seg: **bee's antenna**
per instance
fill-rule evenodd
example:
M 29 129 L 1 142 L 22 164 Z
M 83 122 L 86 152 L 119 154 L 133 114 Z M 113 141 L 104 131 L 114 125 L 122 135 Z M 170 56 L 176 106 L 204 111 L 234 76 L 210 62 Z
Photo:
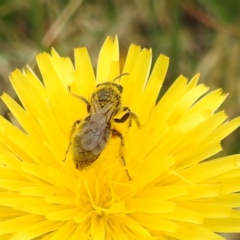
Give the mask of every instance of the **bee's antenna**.
M 117 77 L 114 79 L 113 78 L 113 82 L 118 79 L 121 79 L 122 76 L 129 75 L 129 73 L 123 73 L 121 74 Z

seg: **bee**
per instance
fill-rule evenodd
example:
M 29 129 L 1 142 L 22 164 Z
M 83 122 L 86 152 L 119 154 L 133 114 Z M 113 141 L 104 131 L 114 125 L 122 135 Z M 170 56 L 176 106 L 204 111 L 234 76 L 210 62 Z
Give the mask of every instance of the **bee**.
M 69 150 L 71 150 L 74 162 L 77 169 L 82 170 L 94 163 L 106 146 L 109 140 L 112 135 L 119 137 L 121 142 L 121 149 L 124 145 L 124 140 L 122 134 L 117 130 L 112 128 L 112 121 L 119 123 L 123 123 L 127 120 L 129 120 L 129 128 L 134 120 L 140 129 L 140 124 L 137 115 L 132 112 L 128 107 L 121 107 L 121 95 L 123 91 L 123 87 L 119 84 L 113 82 L 125 74 L 121 74 L 111 82 L 102 83 L 97 85 L 96 90 L 92 95 L 89 103 L 87 99 L 81 96 L 71 93 L 72 95 L 76 97 L 87 105 L 87 110 L 89 114 L 83 121 L 76 120 L 72 127 L 70 136 L 71 140 L 66 152 L 65 160 Z M 123 110 L 124 115 L 120 119 L 114 118 L 120 110 Z M 127 166 L 124 157 L 120 153 L 124 166 Z M 131 178 L 129 175 L 127 170 L 127 174 L 130 180 Z

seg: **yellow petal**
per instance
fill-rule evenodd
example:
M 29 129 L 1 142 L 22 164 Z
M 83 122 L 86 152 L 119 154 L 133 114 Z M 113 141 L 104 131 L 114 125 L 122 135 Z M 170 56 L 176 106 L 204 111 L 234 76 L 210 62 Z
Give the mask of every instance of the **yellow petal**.
M 98 214 L 94 214 L 92 215 L 91 230 L 91 235 L 93 240 L 104 240 L 105 236 L 105 231 L 104 227 L 103 218 L 97 215 Z
M 109 81 L 111 81 L 115 78 L 120 75 L 119 62 L 119 52 L 118 39 L 115 35 L 115 38 L 108 37 L 104 43 L 99 54 L 97 69 L 97 84 Z

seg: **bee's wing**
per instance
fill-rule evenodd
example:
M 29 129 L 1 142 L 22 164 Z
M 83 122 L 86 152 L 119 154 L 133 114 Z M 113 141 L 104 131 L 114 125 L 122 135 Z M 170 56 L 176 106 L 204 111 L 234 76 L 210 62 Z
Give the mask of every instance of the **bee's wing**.
M 94 109 L 97 110 L 86 123 L 83 127 L 82 131 L 81 132 L 81 144 L 83 148 L 87 151 L 91 151 L 92 153 L 96 155 L 100 154 L 106 145 L 107 142 L 109 138 L 111 132 L 110 127 L 110 120 L 115 110 L 114 103 L 110 102 L 107 104 L 101 109 L 97 108 L 99 107 L 95 101 L 93 101 Z
M 91 118 L 87 124 L 83 127 L 81 134 L 82 134 L 81 143 L 82 147 L 87 151 L 91 151 L 93 154 L 97 155 L 101 153 L 101 152 L 104 148 L 109 138 L 110 132 L 110 131 L 107 120 L 105 115 L 101 113 L 95 113 Z

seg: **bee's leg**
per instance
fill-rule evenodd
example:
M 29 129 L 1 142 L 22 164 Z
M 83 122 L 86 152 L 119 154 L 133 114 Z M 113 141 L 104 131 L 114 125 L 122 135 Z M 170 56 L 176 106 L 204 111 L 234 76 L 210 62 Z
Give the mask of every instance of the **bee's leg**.
M 72 126 L 69 137 L 70 140 L 72 136 L 75 131 L 77 126 L 81 121 L 80 120 L 76 120 Z
M 110 130 L 112 131 L 112 134 L 120 138 L 121 143 L 120 156 L 122 160 L 125 167 L 126 167 L 126 162 L 123 155 L 122 150 L 124 146 L 124 142 L 123 137 L 121 133 L 114 129 Z M 129 180 L 132 180 L 131 176 L 130 176 L 128 171 L 126 168 L 126 172 L 128 176 Z
M 78 95 L 75 94 L 71 92 L 71 88 L 72 87 L 68 86 L 69 91 L 71 94 L 72 95 L 82 101 L 87 105 L 87 111 L 89 114 L 91 110 L 91 106 L 87 99 L 82 96 Z
M 118 119 L 116 118 L 113 120 L 117 123 L 122 123 L 126 121 L 128 118 L 129 120 L 129 126 L 130 128 L 132 124 L 132 120 L 134 120 L 136 123 L 139 129 L 140 127 L 140 123 L 138 117 L 135 113 L 131 112 L 131 111 L 128 107 L 124 107 L 123 110 L 124 111 L 126 111 L 126 114 L 123 115 L 122 118 Z
M 70 149 L 71 145 L 71 142 L 70 142 L 65 153 L 65 158 L 64 156 L 63 162 L 67 161 L 66 160 L 66 158 Z
M 77 125 L 81 122 L 80 120 L 76 120 L 73 125 L 71 129 L 71 130 L 69 138 L 71 139 L 72 136 L 75 130 Z M 64 156 L 63 162 L 67 161 L 66 160 L 66 157 L 70 149 L 71 145 L 71 140 L 70 142 L 65 153 L 65 158 Z

